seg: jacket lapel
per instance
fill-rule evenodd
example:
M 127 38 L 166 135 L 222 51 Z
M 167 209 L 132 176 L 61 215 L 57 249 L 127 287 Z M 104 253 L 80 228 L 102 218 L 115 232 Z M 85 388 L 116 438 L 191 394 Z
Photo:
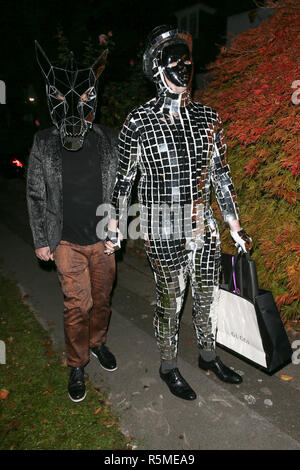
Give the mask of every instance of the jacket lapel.
M 94 125 L 94 131 L 96 132 L 97 136 L 97 149 L 99 157 L 100 162 L 102 186 L 102 200 L 104 201 L 106 200 L 107 186 L 107 182 L 109 178 L 109 166 L 107 160 L 107 150 L 105 144 L 106 144 L 105 140 L 105 136 L 99 126 Z
M 55 174 L 59 189 L 59 190 L 62 195 L 62 146 L 59 133 L 56 129 L 53 132 L 51 140 L 51 145 L 49 145 L 49 149 L 51 153 L 51 155 L 49 155 L 52 165 L 53 173 Z

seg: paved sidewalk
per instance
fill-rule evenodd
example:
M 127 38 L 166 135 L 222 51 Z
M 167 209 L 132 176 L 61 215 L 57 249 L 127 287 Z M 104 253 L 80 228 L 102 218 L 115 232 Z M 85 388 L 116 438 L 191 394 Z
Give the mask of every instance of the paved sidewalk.
M 151 271 L 145 258 L 131 255 L 129 250 L 118 263 L 118 274 L 113 296 L 113 310 L 107 346 L 117 355 L 119 369 L 111 373 L 100 368 L 96 359 L 92 358 L 86 369 L 91 381 L 107 391 L 115 412 L 120 416 L 121 429 L 125 433 L 135 437 L 137 449 L 161 450 L 270 449 L 300 449 L 300 413 L 299 409 L 300 387 L 300 367 L 292 364 L 271 377 L 229 354 L 218 350 L 224 362 L 243 374 L 244 382 L 236 386 L 223 384 L 213 374 L 207 375 L 197 368 L 197 348 L 191 323 L 190 300 L 188 297 L 182 319 L 179 366 L 182 373 L 197 393 L 197 400 L 188 403 L 173 396 L 158 376 L 159 357 L 153 334 L 152 320 L 154 296 L 154 286 Z M 3 273 L 11 279 L 16 279 L 41 323 L 50 332 L 56 348 L 64 350 L 62 311 L 62 298 L 55 270 L 43 269 L 35 258 L 29 239 L 27 229 L 14 230 L 11 222 L 10 229 L 5 225 L 0 225 L 0 255 Z M 296 377 L 287 383 L 279 378 L 282 373 Z M 85 406 L 83 402 L 77 406 Z

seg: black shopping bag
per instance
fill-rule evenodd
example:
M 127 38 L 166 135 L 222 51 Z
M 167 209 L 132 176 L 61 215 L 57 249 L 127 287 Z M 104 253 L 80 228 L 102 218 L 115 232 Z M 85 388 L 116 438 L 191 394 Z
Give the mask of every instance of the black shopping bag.
M 291 346 L 275 302 L 272 293 L 258 288 L 258 284 L 255 263 L 247 253 L 234 255 L 222 254 L 222 267 L 224 283 L 220 285 L 220 297 L 218 306 L 217 343 L 247 359 L 270 373 L 281 368 L 291 360 L 292 352 Z

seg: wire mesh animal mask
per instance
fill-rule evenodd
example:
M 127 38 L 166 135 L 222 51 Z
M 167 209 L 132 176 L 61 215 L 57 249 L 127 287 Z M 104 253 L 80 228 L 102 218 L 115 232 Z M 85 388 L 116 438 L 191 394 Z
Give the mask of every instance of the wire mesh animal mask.
M 108 49 L 103 52 L 90 68 L 78 69 L 73 57 L 73 53 L 70 53 L 69 63 L 66 69 L 53 66 L 36 40 L 36 57 L 46 81 L 46 90 L 47 100 L 51 118 L 53 123 L 59 130 L 62 144 L 67 150 L 76 151 L 82 147 L 86 133 L 92 127 L 92 123 L 94 119 L 97 105 L 97 81 L 104 69 L 108 53 Z

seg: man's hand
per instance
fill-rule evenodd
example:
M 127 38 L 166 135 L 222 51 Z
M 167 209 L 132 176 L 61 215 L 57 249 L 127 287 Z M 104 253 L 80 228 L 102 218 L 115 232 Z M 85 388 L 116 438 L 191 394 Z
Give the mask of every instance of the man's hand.
M 112 254 L 116 251 L 121 248 L 121 242 L 123 239 L 123 237 L 121 233 L 117 227 L 116 231 L 112 231 L 109 229 L 107 233 L 107 237 L 104 243 L 105 244 L 105 248 L 104 253 L 108 254 L 106 255 L 110 255 Z
M 105 247 L 104 253 L 108 255 L 112 254 L 116 251 L 121 248 L 121 241 L 123 240 L 123 236 L 121 232 L 119 231 L 118 226 L 118 221 L 114 219 L 110 219 L 108 224 L 108 228 L 107 237 L 104 243 Z
M 251 237 L 245 232 L 246 231 L 242 229 L 238 231 L 230 231 L 230 233 L 232 237 L 235 242 L 235 245 L 238 249 L 238 251 L 242 250 L 244 252 L 248 254 L 253 246 L 253 243 Z
M 116 245 L 114 244 L 110 241 L 106 240 L 104 243 L 105 247 L 104 253 L 108 255 L 110 255 L 114 253 Z
M 235 243 L 235 245 L 238 249 L 239 253 L 241 250 L 246 253 L 248 252 L 249 253 L 253 246 L 252 238 L 249 236 L 241 226 L 239 220 L 230 220 L 229 223 L 230 229 L 230 233 Z
M 49 246 L 45 247 L 44 247 L 36 249 L 35 252 L 36 256 L 41 260 L 45 261 L 54 260 L 53 255 L 54 254 L 50 252 L 50 250 Z

